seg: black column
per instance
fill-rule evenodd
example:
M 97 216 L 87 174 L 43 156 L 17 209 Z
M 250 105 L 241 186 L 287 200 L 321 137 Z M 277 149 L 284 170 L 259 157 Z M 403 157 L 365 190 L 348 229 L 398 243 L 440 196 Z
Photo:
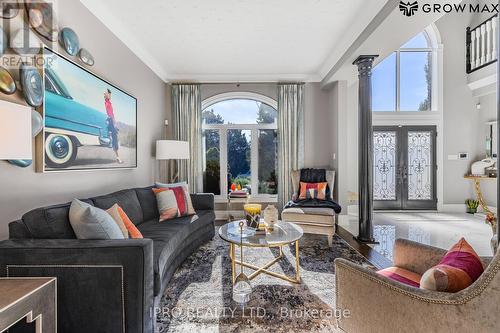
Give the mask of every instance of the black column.
M 372 116 L 372 93 L 371 84 L 372 64 L 377 55 L 361 55 L 352 64 L 358 66 L 359 88 L 358 125 L 359 127 L 358 132 L 358 157 L 359 207 L 359 232 L 356 240 L 365 243 L 374 243 L 372 222 L 373 212 L 373 139 Z

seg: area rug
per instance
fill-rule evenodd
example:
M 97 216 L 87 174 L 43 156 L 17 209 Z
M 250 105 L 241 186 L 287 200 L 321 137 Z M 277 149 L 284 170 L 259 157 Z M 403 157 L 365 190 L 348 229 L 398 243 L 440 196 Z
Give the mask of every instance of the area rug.
M 335 235 L 332 248 L 328 247 L 326 236 L 316 235 L 304 235 L 300 242 L 300 262 L 301 284 L 294 284 L 263 274 L 259 275 L 251 281 L 253 289 L 250 302 L 243 307 L 232 301 L 231 263 L 228 253 L 230 246 L 216 234 L 214 239 L 201 248 L 187 259 L 175 273 L 161 301 L 160 308 L 156 309 L 158 331 L 162 333 L 175 332 L 335 332 L 335 282 L 334 259 L 344 258 L 365 266 L 373 267 L 365 258 L 339 237 Z M 278 249 L 258 248 L 244 248 L 244 260 L 255 265 L 262 265 L 279 255 Z M 283 247 L 285 258 L 271 268 L 272 271 L 293 276 L 296 268 L 294 247 Z M 252 270 L 244 270 L 248 275 Z M 239 256 L 239 250 L 235 253 Z

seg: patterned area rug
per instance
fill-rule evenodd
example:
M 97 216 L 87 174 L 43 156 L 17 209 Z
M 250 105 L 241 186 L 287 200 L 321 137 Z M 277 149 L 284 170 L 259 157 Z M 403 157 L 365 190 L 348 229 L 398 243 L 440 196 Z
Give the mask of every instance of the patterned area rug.
M 365 258 L 338 236 L 334 236 L 333 247 L 328 247 L 326 236 L 305 234 L 300 243 L 300 268 L 302 283 L 297 285 L 263 274 L 259 275 L 251 281 L 253 289 L 250 302 L 243 308 L 232 300 L 231 263 L 228 253 L 229 245 L 216 234 L 214 239 L 201 248 L 186 260 L 176 272 L 165 292 L 161 304 L 161 308 L 157 310 L 157 322 L 159 332 L 326 332 L 335 332 L 335 285 L 334 258 L 344 258 L 366 266 L 372 266 Z M 262 265 L 280 254 L 278 249 L 258 248 L 244 248 L 244 260 L 255 265 Z M 272 271 L 293 276 L 295 272 L 295 260 L 294 247 L 283 247 L 285 257 L 271 268 Z M 245 269 L 246 274 L 253 272 Z M 239 256 L 239 249 L 235 252 Z

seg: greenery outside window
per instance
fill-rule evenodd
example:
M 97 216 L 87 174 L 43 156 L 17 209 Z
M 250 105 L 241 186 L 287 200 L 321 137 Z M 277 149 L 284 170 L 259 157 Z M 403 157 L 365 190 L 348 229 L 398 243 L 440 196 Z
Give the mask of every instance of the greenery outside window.
M 252 197 L 269 197 L 273 198 L 277 196 L 277 108 L 257 99 L 245 98 L 230 98 L 221 100 L 204 107 L 202 114 L 202 121 L 203 191 L 212 193 L 221 198 L 226 198 L 232 183 L 235 183 L 248 190 Z

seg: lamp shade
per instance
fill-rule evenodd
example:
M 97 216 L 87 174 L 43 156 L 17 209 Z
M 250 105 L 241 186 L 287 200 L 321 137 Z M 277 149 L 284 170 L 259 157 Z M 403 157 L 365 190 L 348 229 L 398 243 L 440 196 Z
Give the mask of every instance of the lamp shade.
M 32 142 L 31 119 L 31 108 L 21 105 L 4 101 L 0 101 L 0 160 L 11 160 L 32 159 Z
M 186 159 L 190 159 L 189 148 L 189 142 L 185 141 L 165 140 L 156 140 L 156 160 L 169 160 Z

